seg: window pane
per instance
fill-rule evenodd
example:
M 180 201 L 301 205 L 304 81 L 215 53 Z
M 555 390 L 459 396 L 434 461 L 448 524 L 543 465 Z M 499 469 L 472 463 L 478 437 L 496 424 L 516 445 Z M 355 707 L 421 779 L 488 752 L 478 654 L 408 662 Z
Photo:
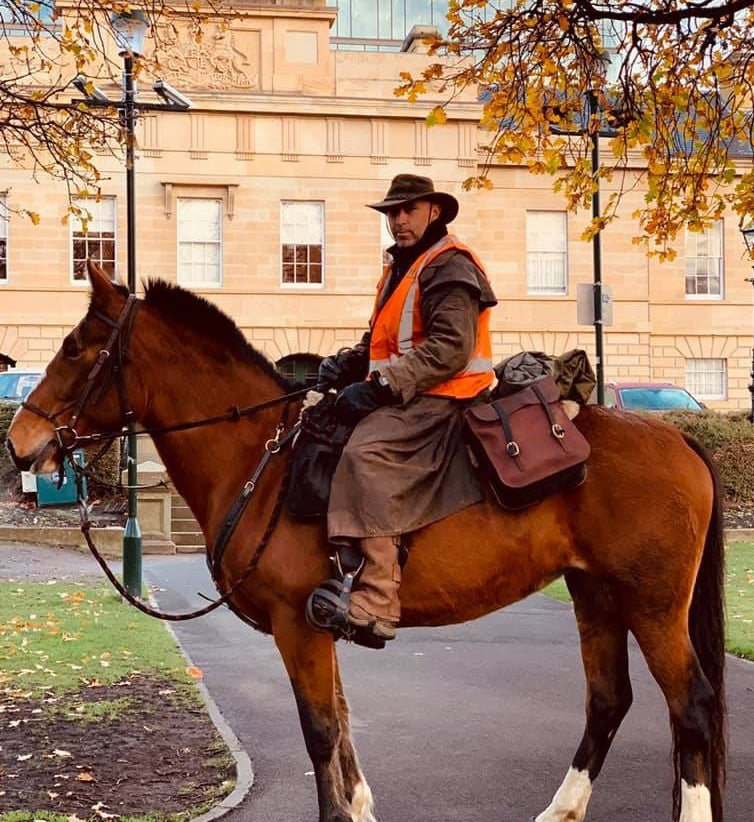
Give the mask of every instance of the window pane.
M 528 211 L 526 223 L 527 249 L 527 280 L 529 293 L 556 294 L 563 294 L 567 292 L 567 226 L 565 212 Z
M 188 285 L 220 285 L 222 281 L 222 225 L 223 201 L 218 199 L 196 198 L 178 198 L 177 205 L 178 259 L 178 283 Z
M 723 297 L 723 224 L 722 220 L 718 220 L 713 226 L 703 232 L 686 231 L 685 245 L 686 265 L 685 292 L 687 296 L 702 296 Z
M 90 258 L 111 276 L 115 277 L 116 243 L 116 200 L 112 197 L 104 197 L 100 200 L 84 199 L 75 200 L 74 204 L 83 211 L 81 216 L 71 215 L 73 277 L 74 281 L 86 281 L 86 260 Z
M 702 398 L 724 399 L 727 395 L 727 361 L 723 359 L 701 358 L 686 360 L 686 387 L 693 395 Z
M 323 283 L 323 271 L 324 205 L 320 202 L 300 202 L 282 201 L 281 206 L 281 282 L 285 284 L 317 285 Z

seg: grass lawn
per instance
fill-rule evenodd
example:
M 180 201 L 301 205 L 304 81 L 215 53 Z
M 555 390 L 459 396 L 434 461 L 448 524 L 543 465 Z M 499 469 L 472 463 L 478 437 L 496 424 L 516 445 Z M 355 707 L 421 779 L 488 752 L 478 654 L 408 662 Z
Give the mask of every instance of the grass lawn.
M 754 543 L 728 543 L 726 554 L 725 594 L 726 600 L 726 649 L 731 653 L 754 661 Z M 544 588 L 541 592 L 557 600 L 570 602 L 570 597 L 564 580 L 560 578 Z
M 77 822 L 84 819 L 119 819 L 123 822 L 183 822 L 211 808 L 233 788 L 236 764 L 212 723 L 195 683 L 202 673 L 188 665 L 164 624 L 123 603 L 106 583 L 42 583 L 0 582 L 0 822 Z
M 119 681 L 135 672 L 154 672 L 187 685 L 191 682 L 184 659 L 171 636 L 159 622 L 122 603 L 111 587 L 97 583 L 87 586 L 75 583 L 38 583 L 0 582 L 0 687 L 23 691 L 29 697 L 39 697 L 50 691 L 58 694 L 95 683 L 105 685 Z

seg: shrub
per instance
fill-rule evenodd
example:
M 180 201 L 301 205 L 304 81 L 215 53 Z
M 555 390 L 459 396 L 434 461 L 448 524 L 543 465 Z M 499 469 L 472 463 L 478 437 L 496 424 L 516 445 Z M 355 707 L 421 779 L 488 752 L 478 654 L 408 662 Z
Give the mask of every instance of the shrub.
M 737 506 L 754 506 L 754 426 L 743 413 L 729 415 L 713 412 L 698 413 L 686 412 L 673 412 L 663 415 L 664 419 L 695 439 L 707 449 L 717 467 L 726 503 Z

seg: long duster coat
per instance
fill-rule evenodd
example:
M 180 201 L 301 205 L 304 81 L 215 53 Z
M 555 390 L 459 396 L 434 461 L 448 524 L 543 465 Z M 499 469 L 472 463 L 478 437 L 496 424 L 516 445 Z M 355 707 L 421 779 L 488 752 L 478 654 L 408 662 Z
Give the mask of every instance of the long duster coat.
M 399 403 L 377 409 L 359 422 L 349 440 L 333 477 L 328 515 L 328 531 L 331 539 L 406 534 L 483 499 L 483 490 L 468 457 L 462 434 L 462 412 L 471 402 L 420 393 L 450 379 L 467 365 L 475 347 L 479 311 L 497 303 L 486 278 L 466 255 L 453 249 L 438 256 L 420 275 L 421 312 L 427 339 L 382 371 Z

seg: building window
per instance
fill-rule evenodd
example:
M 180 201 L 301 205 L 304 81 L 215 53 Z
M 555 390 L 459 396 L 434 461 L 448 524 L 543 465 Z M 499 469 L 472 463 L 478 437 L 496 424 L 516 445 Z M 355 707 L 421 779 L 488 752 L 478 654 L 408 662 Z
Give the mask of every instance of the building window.
M 434 26 L 442 35 L 448 30 L 448 0 L 338 0 L 338 13 L 332 34 L 331 41 L 336 49 L 372 51 L 399 51 L 405 38 L 414 25 Z
M 529 294 L 567 294 L 567 230 L 566 213 L 559 211 L 527 211 L 526 218 L 527 258 L 527 285 Z
M 0 0 L 0 20 L 5 35 L 10 36 L 17 34 L 27 34 L 31 30 L 39 30 L 41 26 L 48 28 L 53 23 L 55 14 L 55 0 L 15 0 L 11 3 Z
M 723 220 L 718 220 L 709 228 L 702 232 L 686 231 L 685 253 L 686 263 L 685 291 L 687 298 L 714 298 L 718 299 L 723 297 Z
M 9 222 L 7 208 L 7 200 L 5 196 L 0 196 L 0 283 L 7 282 L 8 277 L 7 262 L 8 228 Z
M 305 286 L 321 287 L 324 282 L 323 258 L 324 254 L 324 202 L 281 202 L 281 281 L 283 286 Z
M 701 399 L 727 399 L 727 363 L 725 359 L 707 358 L 686 359 L 686 387 L 690 393 Z
M 297 354 L 284 357 L 276 363 L 276 367 L 279 372 L 294 385 L 307 386 L 313 386 L 317 384 L 318 380 L 318 371 L 321 360 L 319 356 L 308 354 Z
M 90 259 L 105 271 L 111 278 L 115 278 L 116 242 L 116 201 L 114 197 L 104 197 L 98 201 L 87 199 L 74 201 L 74 208 L 78 209 L 80 213 L 71 215 L 73 276 L 75 282 L 87 282 L 86 261 Z
M 223 201 L 219 199 L 189 198 L 177 198 L 178 257 L 178 283 L 187 286 L 222 286 L 222 215 Z

